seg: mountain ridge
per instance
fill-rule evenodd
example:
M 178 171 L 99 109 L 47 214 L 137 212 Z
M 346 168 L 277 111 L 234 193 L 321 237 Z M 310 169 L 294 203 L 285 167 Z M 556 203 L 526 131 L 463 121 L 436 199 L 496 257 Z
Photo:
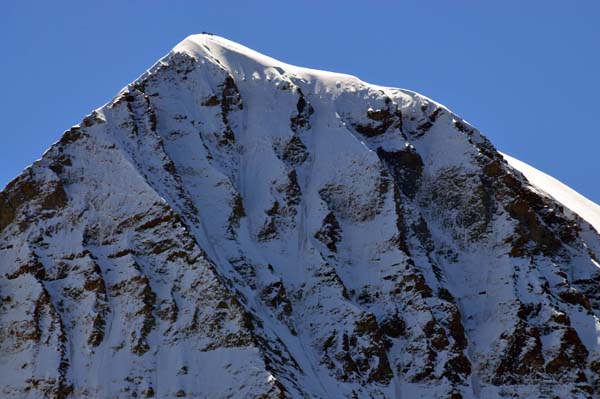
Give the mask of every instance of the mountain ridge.
M 502 154 L 510 165 L 525 175 L 532 185 L 544 192 L 553 197 L 567 208 L 578 215 L 592 225 L 596 231 L 600 231 L 600 206 L 553 177 L 521 161 L 506 154 Z

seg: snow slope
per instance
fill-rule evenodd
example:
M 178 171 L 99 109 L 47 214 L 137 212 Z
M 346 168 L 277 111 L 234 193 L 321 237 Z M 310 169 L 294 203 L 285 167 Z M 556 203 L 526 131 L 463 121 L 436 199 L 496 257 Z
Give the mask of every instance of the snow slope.
M 567 202 L 552 190 L 514 169 L 482 134 L 444 106 L 411 91 L 371 85 L 351 76 L 290 66 L 222 38 L 206 34 L 190 36 L 109 102 L 67 131 L 42 157 L 0 192 L 0 396 L 8 398 L 128 398 L 132 397 L 265 398 L 599 398 L 600 386 L 600 236 L 555 200 Z
M 600 206 L 575 191 L 556 179 L 544 173 L 521 161 L 506 154 L 502 154 L 503 156 L 511 166 L 523 173 L 528 180 L 533 186 L 549 195 L 592 225 L 596 231 L 600 231 Z

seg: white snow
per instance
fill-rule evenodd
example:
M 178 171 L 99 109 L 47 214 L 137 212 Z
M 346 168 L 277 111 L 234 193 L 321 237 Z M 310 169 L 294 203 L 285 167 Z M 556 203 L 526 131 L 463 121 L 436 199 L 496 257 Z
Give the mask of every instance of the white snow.
M 572 189 L 553 177 L 521 161 L 506 154 L 502 153 L 503 156 L 510 165 L 521 172 L 535 188 L 549 195 L 592 225 L 596 231 L 600 232 L 600 206 Z

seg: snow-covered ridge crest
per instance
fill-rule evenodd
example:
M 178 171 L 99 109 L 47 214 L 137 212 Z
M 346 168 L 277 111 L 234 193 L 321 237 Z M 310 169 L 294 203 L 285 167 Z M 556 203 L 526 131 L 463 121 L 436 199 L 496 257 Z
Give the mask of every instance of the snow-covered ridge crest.
M 184 52 L 199 58 L 214 58 L 219 60 L 230 71 L 235 74 L 241 74 L 244 76 L 248 72 L 249 77 L 257 70 L 256 66 L 260 66 L 264 69 L 277 68 L 278 73 L 286 73 L 301 77 L 308 79 L 318 79 L 326 81 L 335 87 L 335 83 L 339 81 L 360 81 L 359 79 L 351 75 L 320 70 L 305 68 L 292 65 L 282 62 L 237 43 L 216 35 L 208 34 L 198 34 L 189 36 L 174 48 L 172 52 Z
M 231 40 L 212 34 L 195 34 L 188 37 L 173 48 L 172 53 L 182 52 L 200 59 L 207 59 L 218 60 L 229 72 L 242 78 L 251 79 L 258 73 L 261 78 L 266 79 L 278 74 L 300 79 L 313 85 L 316 89 L 336 93 L 348 90 L 355 90 L 359 87 L 369 87 L 375 90 L 399 90 L 411 95 L 418 95 L 438 106 L 442 105 L 426 97 L 407 89 L 393 88 L 365 82 L 355 76 L 343 73 L 302 67 L 286 63 L 268 56 Z
M 483 134 L 446 108 L 412 91 L 370 85 L 350 76 L 289 66 L 222 38 L 196 34 L 188 38 L 105 105 L 68 131 L 35 163 L 0 192 L 0 396 L 8 398 L 193 397 L 228 398 L 486 398 L 597 398 L 600 391 L 600 264 L 600 236 L 555 199 L 568 203 L 517 165 L 512 168 Z
M 577 192 L 558 180 L 521 161 L 506 154 L 502 154 L 511 166 L 523 173 L 528 180 L 534 187 L 551 196 L 566 207 L 589 223 L 600 233 L 600 206 Z

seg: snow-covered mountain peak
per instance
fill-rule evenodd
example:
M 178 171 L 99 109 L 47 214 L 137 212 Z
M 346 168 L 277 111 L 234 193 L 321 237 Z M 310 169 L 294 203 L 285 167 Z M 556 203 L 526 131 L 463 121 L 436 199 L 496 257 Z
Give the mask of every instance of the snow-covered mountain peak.
M 234 75 L 238 75 L 242 78 L 255 79 L 259 77 L 265 79 L 276 74 L 304 79 L 308 82 L 317 79 L 323 82 L 331 83 L 332 88 L 340 85 L 357 84 L 360 80 L 353 76 L 345 74 L 299 67 L 285 63 L 260 53 L 230 40 L 211 34 L 196 34 L 188 37 L 174 48 L 172 52 L 183 52 L 200 59 L 215 60 L 224 66 Z
M 290 66 L 227 40 L 207 34 L 190 36 L 109 102 L 69 130 L 41 158 L 0 192 L 0 393 L 6 398 L 191 397 L 230 398 L 506 398 L 598 397 L 600 390 L 600 295 L 600 238 L 577 205 L 537 178 L 513 161 L 508 162 L 482 134 L 448 109 L 414 92 L 368 84 L 350 76 Z

